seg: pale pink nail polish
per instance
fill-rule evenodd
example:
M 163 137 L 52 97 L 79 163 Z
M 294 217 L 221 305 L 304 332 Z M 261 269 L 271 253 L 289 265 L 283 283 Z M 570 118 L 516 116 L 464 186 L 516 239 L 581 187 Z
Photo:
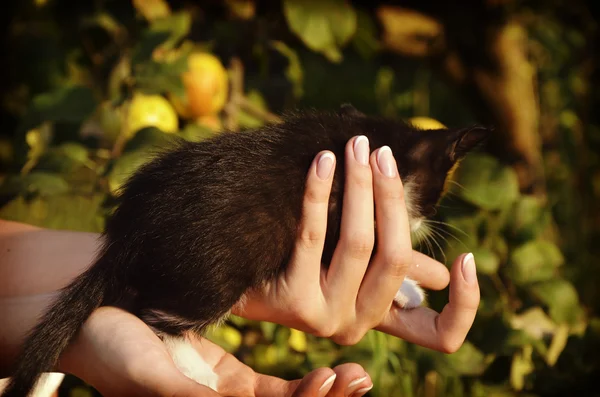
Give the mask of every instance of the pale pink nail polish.
M 364 165 L 368 165 L 370 151 L 369 146 L 369 139 L 365 136 L 358 136 L 355 140 L 353 145 L 355 158 L 360 164 Z
M 464 256 L 462 263 L 462 269 L 463 277 L 466 282 L 470 284 L 476 282 L 477 278 L 476 271 L 476 267 L 474 259 L 474 255 L 472 253 L 468 253 L 468 254 Z
M 396 176 L 396 168 L 392 152 L 390 146 L 384 146 L 379 149 L 377 156 L 377 162 L 381 172 L 387 177 L 392 178 Z
M 323 180 L 328 179 L 331 175 L 333 169 L 334 161 L 335 163 L 335 158 L 333 154 L 329 152 L 326 152 L 321 155 L 319 159 L 318 159 L 316 172 L 318 177 Z
M 320 388 L 319 391 L 319 395 L 323 397 L 327 395 L 327 394 L 331 389 L 335 380 L 337 375 L 333 374 L 326 380 Z

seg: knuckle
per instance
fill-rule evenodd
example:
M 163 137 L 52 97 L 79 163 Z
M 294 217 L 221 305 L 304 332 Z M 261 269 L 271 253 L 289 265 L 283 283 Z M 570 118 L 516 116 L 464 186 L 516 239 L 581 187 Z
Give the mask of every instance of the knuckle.
M 387 256 L 384 261 L 391 277 L 400 278 L 405 278 L 406 274 L 410 267 L 411 263 L 405 256 L 400 253 L 394 253 Z
M 367 170 L 361 170 L 355 173 L 349 178 L 348 183 L 361 190 L 371 190 L 373 187 L 372 183 L 371 172 Z
M 374 235 L 369 233 L 356 233 L 348 237 L 344 245 L 345 250 L 350 257 L 361 260 L 365 259 L 369 259 L 373 250 L 374 246 Z
M 324 241 L 325 237 L 323 233 L 318 231 L 312 230 L 301 230 L 299 237 L 299 241 L 302 247 L 306 249 L 311 249 L 320 248 Z
M 304 194 L 305 202 L 309 204 L 326 204 L 328 201 L 328 195 L 321 189 L 316 188 L 307 188 Z
M 404 190 L 405 189 L 392 187 L 390 185 L 390 188 L 384 189 L 380 192 L 381 196 L 383 200 L 401 203 L 405 201 L 405 195 Z

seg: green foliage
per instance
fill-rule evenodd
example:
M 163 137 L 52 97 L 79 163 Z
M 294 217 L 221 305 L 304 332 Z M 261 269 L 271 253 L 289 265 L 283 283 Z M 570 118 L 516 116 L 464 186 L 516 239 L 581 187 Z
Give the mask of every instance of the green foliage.
M 164 1 L 90 2 L 76 11 L 77 26 L 55 22 L 59 0 L 23 4 L 16 19 L 36 26 L 30 32 L 10 26 L 21 49 L 10 58 L 18 79 L 5 96 L 1 109 L 16 121 L 10 138 L 0 137 L 0 217 L 52 228 L 100 232 L 123 182 L 156 152 L 171 145 L 174 139 L 201 141 L 221 132 L 222 127 L 257 128 L 277 118 L 272 114 L 295 107 L 333 108 L 350 101 L 363 111 L 392 117 L 431 116 L 451 125 L 477 123 L 462 94 L 449 87 L 429 64 L 384 53 L 376 12 L 339 0 L 284 0 L 266 15 L 257 14 L 254 2 L 226 2 L 229 15 L 209 14 L 191 5 L 174 10 Z M 233 316 L 224 327 L 213 330 L 209 337 L 258 371 L 289 378 L 299 377 L 318 367 L 357 361 L 369 371 L 375 385 L 369 396 L 479 396 L 542 395 L 574 390 L 600 369 L 594 353 L 600 345 L 598 306 L 597 248 L 589 236 L 600 236 L 600 228 L 584 212 L 579 188 L 594 193 L 593 206 L 600 197 L 600 155 L 589 153 L 581 142 L 600 148 L 600 129 L 597 123 L 584 126 L 578 99 L 590 93 L 582 67 L 572 64 L 586 42 L 582 31 L 549 14 L 537 14 L 526 6 L 509 11 L 528 20 L 534 65 L 538 70 L 540 107 L 545 124 L 557 126 L 553 137 L 543 136 L 548 198 L 520 193 L 517 171 L 487 153 L 473 153 L 461 162 L 432 227 L 434 239 L 418 248 L 449 264 L 463 252 L 475 253 L 482 297 L 477 319 L 464 345 L 457 353 L 447 356 L 371 330 L 357 345 L 346 347 L 271 323 L 258 323 Z M 192 51 L 211 51 L 228 67 L 233 55 L 243 64 L 243 85 L 234 87 L 237 70 L 230 68 L 231 93 L 225 110 L 198 118 L 187 115 L 179 102 L 187 93 L 182 78 Z M 179 115 L 179 131 L 167 134 L 154 126 L 128 132 L 128 107 L 134 94 L 141 92 L 166 97 Z M 447 290 L 429 294 L 431 307 L 440 311 L 448 298 Z M 71 390 L 71 395 L 90 395 L 80 384 Z

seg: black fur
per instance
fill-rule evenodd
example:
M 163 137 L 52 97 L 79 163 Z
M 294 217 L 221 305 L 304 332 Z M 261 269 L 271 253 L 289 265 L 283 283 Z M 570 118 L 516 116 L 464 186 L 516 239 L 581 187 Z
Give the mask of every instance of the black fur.
M 284 123 L 252 131 L 222 134 L 212 139 L 198 143 L 183 142 L 152 160 L 131 177 L 123 190 L 119 206 L 108 221 L 103 237 L 104 245 L 94 265 L 66 289 L 26 340 L 12 379 L 2 396 L 24 396 L 34 385 L 41 373 L 52 370 L 59 356 L 95 308 L 104 305 L 121 306 L 142 318 L 158 332 L 177 335 L 189 330 L 199 333 L 226 314 L 247 290 L 273 278 L 284 269 L 292 251 L 300 218 L 306 174 L 317 152 L 328 149 L 336 154 L 337 164 L 329 208 L 328 229 L 323 262 L 328 265 L 339 236 L 344 178 L 344 148 L 351 136 L 366 135 L 373 150 L 384 145 L 390 146 L 396 158 L 402 179 L 412 178 L 418 186 L 416 199 L 422 215 L 431 213 L 441 195 L 447 174 L 451 167 L 487 134 L 483 129 L 419 131 L 401 122 L 365 116 L 346 104 L 338 113 L 310 112 L 287 115 Z

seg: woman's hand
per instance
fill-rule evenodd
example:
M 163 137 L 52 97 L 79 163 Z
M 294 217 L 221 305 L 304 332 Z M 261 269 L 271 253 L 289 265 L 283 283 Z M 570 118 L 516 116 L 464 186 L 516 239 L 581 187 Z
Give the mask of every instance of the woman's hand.
M 294 253 L 286 271 L 281 277 L 264 288 L 249 295 L 245 305 L 235 309 L 234 313 L 251 319 L 271 321 L 331 339 L 340 344 L 353 344 L 359 341 L 367 331 L 374 328 L 417 344 L 444 352 L 454 352 L 461 346 L 473 322 L 479 302 L 479 287 L 472 255 L 462 255 L 454 261 L 450 275 L 443 264 L 412 250 L 403 186 L 397 171 L 395 160 L 389 148 L 375 150 L 371 155 L 367 140 L 354 138 L 346 146 L 346 178 L 340 239 L 328 270 L 322 269 L 320 261 L 325 239 L 329 196 L 333 178 L 334 158 L 331 152 L 323 152 L 317 156 L 308 174 L 303 211 L 303 218 Z M 391 304 L 405 276 L 409 276 L 427 288 L 439 290 L 445 288 L 450 280 L 450 300 L 440 315 L 427 307 L 403 310 Z M 369 265 L 374 243 L 374 215 L 377 223 L 377 251 Z
M 372 387 L 372 382 L 361 366 L 357 364 L 343 364 L 333 369 L 325 368 L 316 369 L 300 380 L 286 381 L 275 377 L 258 374 L 218 346 L 203 338 L 189 337 L 200 355 L 212 368 L 219 378 L 216 392 L 189 379 L 177 369 L 163 343 L 141 320 L 127 312 L 113 307 L 102 307 L 95 311 L 85 324 L 76 339 L 62 355 L 58 370 L 76 375 L 93 386 L 104 396 L 244 396 L 286 397 L 349 396 L 358 390 Z M 357 379 L 361 381 L 352 383 Z

